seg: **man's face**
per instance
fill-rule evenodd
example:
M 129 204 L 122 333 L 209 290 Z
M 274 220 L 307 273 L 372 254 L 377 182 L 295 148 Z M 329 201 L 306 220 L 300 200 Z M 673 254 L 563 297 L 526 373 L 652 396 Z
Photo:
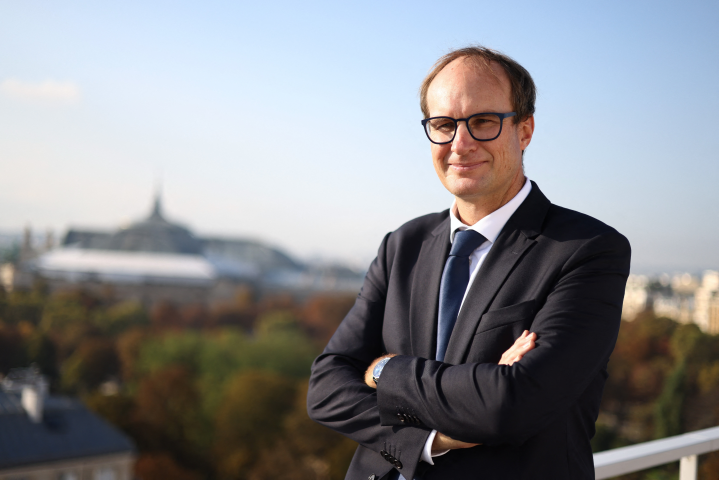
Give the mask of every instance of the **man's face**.
M 512 117 L 504 120 L 501 135 L 495 140 L 480 142 L 471 137 L 464 122 L 459 123 L 453 143 L 442 145 L 430 144 L 435 170 L 444 186 L 456 197 L 473 203 L 487 199 L 501 199 L 516 185 L 524 181 L 521 153 L 531 141 L 534 125 L 533 116 L 515 125 Z M 502 68 L 492 63 L 493 73 L 475 66 L 461 58 L 447 65 L 435 78 L 430 85 L 427 94 L 427 101 L 430 117 L 445 116 L 456 118 L 465 118 L 477 113 L 487 112 L 506 113 L 513 111 L 510 82 Z

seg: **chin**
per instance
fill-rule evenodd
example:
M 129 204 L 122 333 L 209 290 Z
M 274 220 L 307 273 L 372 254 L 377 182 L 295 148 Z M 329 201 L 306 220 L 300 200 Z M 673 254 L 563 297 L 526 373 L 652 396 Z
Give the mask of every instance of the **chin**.
M 462 179 L 460 180 L 450 181 L 446 186 L 448 191 L 457 197 L 463 198 L 466 197 L 472 197 L 480 195 L 486 190 L 485 182 L 482 182 L 475 179 Z

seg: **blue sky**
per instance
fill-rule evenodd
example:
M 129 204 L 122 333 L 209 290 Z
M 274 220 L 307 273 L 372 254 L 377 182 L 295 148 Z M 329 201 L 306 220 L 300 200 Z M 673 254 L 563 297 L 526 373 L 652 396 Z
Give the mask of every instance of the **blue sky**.
M 446 209 L 452 201 L 432 171 L 429 146 L 419 124 L 418 85 L 435 60 L 452 48 L 478 43 L 500 50 L 520 61 L 533 75 L 539 90 L 534 139 L 525 157 L 526 173 L 554 203 L 593 215 L 623 232 L 633 244 L 633 269 L 642 272 L 719 268 L 719 156 L 714 144 L 719 128 L 719 2 L 223 2 L 133 1 L 119 2 L 0 0 L 0 230 L 18 230 L 28 223 L 36 229 L 54 228 L 61 235 L 69 225 L 112 228 L 145 215 L 156 183 L 161 179 L 167 214 L 203 234 L 240 235 L 264 239 L 304 258 L 319 256 L 367 264 L 384 234 L 417 215 Z

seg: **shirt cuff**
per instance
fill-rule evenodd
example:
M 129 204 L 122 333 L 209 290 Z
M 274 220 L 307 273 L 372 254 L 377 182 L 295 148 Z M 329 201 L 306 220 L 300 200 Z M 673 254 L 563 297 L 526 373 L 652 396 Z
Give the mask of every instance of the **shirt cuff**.
M 432 453 L 432 445 L 435 437 L 437 433 L 437 430 L 432 430 L 426 442 L 420 459 L 425 462 L 431 465 L 434 465 L 432 458 L 446 454 L 450 450 L 441 451 L 443 452 Z

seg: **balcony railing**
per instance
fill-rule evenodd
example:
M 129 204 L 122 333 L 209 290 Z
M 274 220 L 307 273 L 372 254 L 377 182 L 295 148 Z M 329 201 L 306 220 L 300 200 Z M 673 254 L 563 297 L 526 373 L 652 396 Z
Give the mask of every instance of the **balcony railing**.
M 595 474 L 597 480 L 606 479 L 620 475 L 639 471 L 680 460 L 680 480 L 697 480 L 697 455 L 719 450 L 719 427 L 714 427 L 681 435 L 620 448 L 594 454 Z

